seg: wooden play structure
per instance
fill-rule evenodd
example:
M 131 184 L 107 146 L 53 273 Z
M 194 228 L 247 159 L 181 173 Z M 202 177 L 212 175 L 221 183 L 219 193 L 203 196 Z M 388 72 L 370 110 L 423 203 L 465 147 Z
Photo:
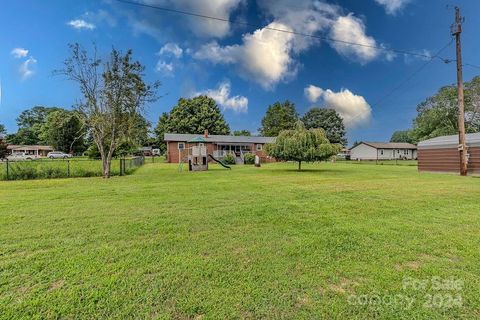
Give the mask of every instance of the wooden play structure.
M 196 144 L 188 148 L 188 165 L 189 171 L 204 171 L 208 170 L 208 159 L 207 148 L 205 144 L 206 140 L 202 137 L 199 136 L 189 141 L 189 144 Z
M 188 144 L 183 143 L 179 144 L 179 171 L 183 171 L 183 164 L 187 162 L 189 171 L 207 171 L 209 164 L 209 158 L 218 163 L 222 166 L 228 169 L 232 168 L 221 161 L 215 158 L 212 154 L 208 154 L 208 142 L 206 137 L 198 136 L 193 138 L 187 142 Z

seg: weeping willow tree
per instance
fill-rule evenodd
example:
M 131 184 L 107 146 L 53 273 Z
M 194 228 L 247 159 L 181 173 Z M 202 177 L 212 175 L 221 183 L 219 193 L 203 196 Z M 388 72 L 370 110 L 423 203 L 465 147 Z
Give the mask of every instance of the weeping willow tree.
M 300 172 L 302 162 L 312 162 L 326 160 L 330 158 L 341 150 L 341 146 L 338 144 L 333 144 L 329 142 L 323 129 L 311 129 L 307 130 L 302 121 L 297 121 L 294 130 L 285 130 L 280 132 L 276 139 L 275 143 L 266 145 L 266 150 L 269 155 L 279 160 L 288 161 L 294 161 L 298 162 L 298 169 Z

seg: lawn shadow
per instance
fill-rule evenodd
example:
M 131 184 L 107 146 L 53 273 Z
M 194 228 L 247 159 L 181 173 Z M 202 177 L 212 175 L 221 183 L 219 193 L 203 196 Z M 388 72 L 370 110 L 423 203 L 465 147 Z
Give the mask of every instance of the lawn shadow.
M 278 172 L 299 173 L 297 174 L 308 173 L 324 174 L 327 173 L 338 173 L 348 175 L 346 174 L 350 175 L 352 173 L 341 169 L 332 168 L 324 169 L 326 168 L 318 169 L 310 168 L 298 170 L 299 169 L 290 168 L 287 168 L 283 169 L 272 169 L 266 170 L 264 171 L 268 171 L 272 173 Z

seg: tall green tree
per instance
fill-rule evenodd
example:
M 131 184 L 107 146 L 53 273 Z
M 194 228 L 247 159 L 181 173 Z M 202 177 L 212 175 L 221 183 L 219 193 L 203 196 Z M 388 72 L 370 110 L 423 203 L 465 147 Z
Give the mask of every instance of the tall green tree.
M 163 141 L 164 137 L 164 133 L 201 134 L 207 129 L 210 134 L 222 135 L 226 135 L 230 133 L 230 128 L 214 99 L 203 95 L 188 99 L 180 98 L 176 104 L 169 113 L 163 113 L 160 117 L 155 130 L 156 136 L 162 150 L 165 151 L 165 145 Z
M 390 142 L 402 143 L 415 143 L 415 142 L 412 136 L 412 131 L 410 130 L 400 130 L 394 132 L 391 137 Z
M 0 124 L 0 134 L 5 135 L 7 133 L 6 128 L 3 124 Z
M 229 126 L 216 102 L 210 97 L 204 95 L 188 99 L 181 98 L 171 111 L 169 116 L 168 127 L 168 131 L 175 133 L 186 133 L 201 134 L 206 129 L 212 134 L 224 135 L 229 134 L 230 130 Z
M 428 98 L 417 106 L 417 116 L 414 120 L 414 124 L 412 133 L 412 137 L 415 142 L 444 135 L 455 135 L 458 131 L 458 114 L 457 91 L 456 86 L 447 86 L 442 88 L 433 96 Z M 475 77 L 469 82 L 465 82 L 465 125 L 467 133 L 480 132 L 480 77 Z
M 347 146 L 346 132 L 343 120 L 339 114 L 335 110 L 331 109 L 321 108 L 312 108 L 303 116 L 302 121 L 307 129 L 320 128 L 325 130 L 326 136 L 331 143 L 335 143 L 340 144 L 343 146 Z
M 83 123 L 78 112 L 60 109 L 56 111 L 49 113 L 47 117 L 46 122 L 43 126 L 41 132 L 41 140 L 50 145 L 56 149 L 64 152 L 76 154 L 81 153 L 85 150 L 85 136 L 87 132 L 86 128 Z
M 156 139 L 156 142 L 162 154 L 166 153 L 166 144 L 164 140 L 164 133 L 168 133 L 169 127 L 169 113 L 165 112 L 159 117 L 159 120 L 154 130 L 155 135 Z
M 248 130 L 235 130 L 233 133 L 234 136 L 251 136 L 251 132 Z
M 262 135 L 267 136 L 276 136 L 283 130 L 289 130 L 294 128 L 295 124 L 298 119 L 298 115 L 295 108 L 294 104 L 287 100 L 284 103 L 277 102 L 269 106 L 263 119 L 262 119 L 260 131 Z
M 326 160 L 341 151 L 341 144 L 333 144 L 329 142 L 323 129 L 306 129 L 304 125 L 301 121 L 298 121 L 293 130 L 284 130 L 279 133 L 274 143 L 266 145 L 266 150 L 269 155 L 279 160 L 288 161 L 294 161 L 298 162 L 298 170 L 301 170 L 301 166 L 302 162 L 312 162 Z
M 149 141 L 149 133 L 151 125 L 149 121 L 141 114 L 136 114 L 136 119 L 133 120 L 132 133 L 127 137 L 127 141 L 131 144 L 136 147 L 141 147 L 147 145 Z
M 17 133 L 8 135 L 7 138 L 8 142 L 14 144 L 23 144 L 28 145 L 43 144 L 46 142 L 42 140 L 42 131 L 45 124 L 47 120 L 48 115 L 53 112 L 65 109 L 63 109 L 56 107 L 34 106 L 33 108 L 22 111 L 16 120 L 17 122 L 18 129 Z
M 41 132 L 37 132 L 31 128 L 19 128 L 17 132 L 12 134 L 8 134 L 6 135 L 6 139 L 9 144 L 20 145 L 35 145 L 41 143 L 41 140 L 39 136 Z
M 90 55 L 77 43 L 70 46 L 71 56 L 64 63 L 64 68 L 56 73 L 66 76 L 70 80 L 77 83 L 83 96 L 83 101 L 78 105 L 77 110 L 83 121 L 86 125 L 100 153 L 103 167 L 103 176 L 109 179 L 112 158 L 116 149 L 132 135 L 136 132 L 139 117 L 142 113 L 146 104 L 157 100 L 155 91 L 160 84 L 156 82 L 152 84 L 146 83 L 144 79 L 144 66 L 139 62 L 133 60 L 133 54 L 130 49 L 124 54 L 114 48 L 107 59 L 103 60 L 98 58 L 96 52 Z

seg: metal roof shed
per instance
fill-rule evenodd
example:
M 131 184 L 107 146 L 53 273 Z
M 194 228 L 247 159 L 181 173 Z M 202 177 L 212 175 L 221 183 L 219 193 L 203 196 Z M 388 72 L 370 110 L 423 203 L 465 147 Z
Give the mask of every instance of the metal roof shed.
M 435 172 L 444 172 L 459 173 L 460 167 L 460 156 L 458 148 L 459 144 L 458 135 L 452 135 L 448 136 L 441 136 L 423 141 L 418 144 L 418 171 Z M 480 133 L 466 134 L 466 140 L 468 151 L 468 170 L 470 174 L 480 174 Z

